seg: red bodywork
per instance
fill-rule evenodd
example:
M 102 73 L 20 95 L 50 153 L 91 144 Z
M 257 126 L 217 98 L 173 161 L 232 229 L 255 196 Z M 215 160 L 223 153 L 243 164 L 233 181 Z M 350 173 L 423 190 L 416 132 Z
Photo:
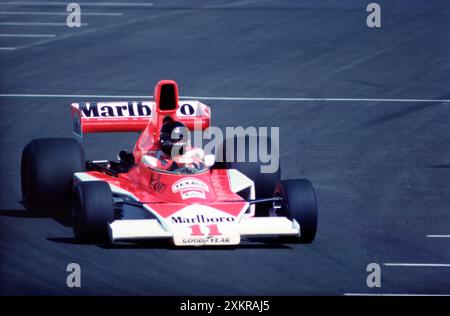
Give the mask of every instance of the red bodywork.
M 154 94 L 155 112 L 146 117 L 121 118 L 113 117 L 109 118 L 101 117 L 83 118 L 79 104 L 72 105 L 72 115 L 74 119 L 74 124 L 81 124 L 81 132 L 87 133 L 94 132 L 142 131 L 133 151 L 136 163 L 127 173 L 121 173 L 116 177 L 96 171 L 85 172 L 89 175 L 107 182 L 132 194 L 136 199 L 150 208 L 162 218 L 166 218 L 186 206 L 192 204 L 201 204 L 219 209 L 235 217 L 240 214 L 247 203 L 239 195 L 231 191 L 227 169 L 209 169 L 205 172 L 194 174 L 179 174 L 169 173 L 149 167 L 142 160 L 144 153 L 148 151 L 156 150 L 158 146 L 159 131 L 164 118 L 168 116 L 175 120 L 181 121 L 191 130 L 198 128 L 203 130 L 210 126 L 210 111 L 209 107 L 202 105 L 202 110 L 204 114 L 200 116 L 180 115 L 179 111 L 178 88 L 176 82 L 169 80 L 162 80 L 156 85 Z M 174 95 L 168 97 L 163 95 L 164 89 L 171 86 Z M 189 192 L 183 192 L 183 185 L 180 181 L 190 183 Z M 166 103 L 162 106 L 162 98 Z M 116 105 L 122 107 L 126 105 Z M 75 122 L 76 118 L 80 122 Z
M 141 202 L 159 214 L 161 217 L 166 218 L 186 206 L 192 204 L 201 204 L 219 209 L 235 217 L 239 215 L 246 203 L 240 196 L 230 191 L 229 180 L 228 175 L 225 169 L 214 169 L 201 174 L 189 175 L 178 175 L 158 172 L 140 163 L 129 172 L 121 174 L 117 177 L 113 177 L 96 171 L 86 172 L 93 176 L 125 190 L 131 193 Z M 194 178 L 199 180 L 207 185 L 209 191 L 205 191 L 206 198 L 196 198 L 182 199 L 181 192 L 173 192 L 172 187 L 178 181 L 187 178 Z M 236 201 L 231 204 L 230 201 Z

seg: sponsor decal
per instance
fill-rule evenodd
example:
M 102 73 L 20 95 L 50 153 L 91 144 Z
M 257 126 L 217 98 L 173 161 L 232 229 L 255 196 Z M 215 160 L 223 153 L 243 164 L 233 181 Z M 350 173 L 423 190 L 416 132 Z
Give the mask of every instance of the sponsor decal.
M 195 110 L 193 106 L 192 105 L 187 103 L 188 104 L 185 104 L 181 105 L 179 110 L 181 114 L 186 116 L 190 116 L 195 114 Z
M 236 218 L 227 214 L 222 214 L 218 212 L 213 213 L 196 214 L 192 212 L 206 212 L 207 208 L 202 208 L 198 205 L 192 205 L 189 209 L 190 214 L 178 215 L 173 215 L 168 218 L 168 223 L 174 233 L 173 238 L 175 245 L 187 245 L 191 246 L 212 245 L 224 245 L 239 244 L 240 240 L 239 227 Z
M 231 243 L 230 237 L 212 236 L 208 236 L 204 237 L 186 237 L 182 239 L 182 243 L 185 244 L 193 244 L 197 245 L 202 244 L 227 244 Z
M 102 117 L 110 118 L 133 117 L 146 117 L 151 115 L 151 109 L 149 105 L 145 105 L 140 102 L 116 103 L 98 103 L 92 102 L 90 103 L 79 103 L 79 109 L 81 110 L 83 118 L 104 118 Z
M 167 185 L 161 182 L 160 181 L 161 175 L 159 174 L 152 173 L 150 179 L 149 184 L 151 189 L 158 193 L 162 194 L 165 190 L 166 186 Z
M 182 198 L 185 199 L 194 198 L 198 198 L 205 199 L 206 197 L 204 193 L 205 192 L 193 191 L 182 192 Z
M 205 192 L 209 192 L 209 188 L 207 184 L 198 179 L 191 177 L 187 177 L 189 178 L 184 178 L 176 182 L 172 186 L 172 193 L 180 192 L 182 199 L 197 198 L 206 199 L 206 195 Z
M 234 222 L 235 218 L 230 216 L 228 217 L 206 217 L 203 215 L 197 215 L 194 217 L 189 217 L 175 216 L 171 217 L 172 223 L 175 224 L 197 223 L 215 223 L 230 222 Z

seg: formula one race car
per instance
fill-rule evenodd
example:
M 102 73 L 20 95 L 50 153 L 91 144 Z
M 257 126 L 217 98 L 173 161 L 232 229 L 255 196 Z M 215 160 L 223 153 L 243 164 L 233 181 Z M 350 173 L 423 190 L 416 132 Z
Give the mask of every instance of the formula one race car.
M 162 80 L 155 86 L 154 101 L 72 103 L 71 108 L 74 132 L 79 138 L 56 138 L 36 139 L 27 144 L 22 153 L 21 174 L 23 203 L 30 210 L 54 208 L 60 210 L 68 206 L 72 211 L 74 237 L 83 242 L 103 242 L 136 241 L 150 239 L 169 239 L 177 246 L 238 245 L 243 237 L 272 237 L 285 242 L 311 243 L 316 235 L 317 219 L 317 207 L 315 191 L 307 179 L 280 180 L 280 172 L 261 173 L 258 162 L 236 162 L 232 155 L 226 155 L 231 149 L 224 144 L 220 150 L 222 161 L 216 155 L 204 153 L 202 149 L 191 147 L 185 136 L 191 131 L 207 129 L 210 125 L 210 108 L 199 101 L 179 101 L 177 84 L 170 80 Z M 132 131 L 142 132 L 132 152 L 121 151 L 116 161 L 101 160 L 86 161 L 81 143 L 83 133 L 98 132 L 127 132 Z M 248 138 L 243 143 L 249 150 L 250 142 Z

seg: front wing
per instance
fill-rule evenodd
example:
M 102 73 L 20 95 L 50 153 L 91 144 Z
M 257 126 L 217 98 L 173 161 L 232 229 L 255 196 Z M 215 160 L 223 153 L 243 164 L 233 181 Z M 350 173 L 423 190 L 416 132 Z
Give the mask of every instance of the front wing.
M 109 224 L 110 238 L 112 242 L 125 241 L 132 241 L 150 239 L 173 239 L 175 246 L 182 246 L 222 245 L 236 245 L 240 243 L 242 237 L 267 237 L 290 236 L 300 236 L 300 226 L 298 222 L 284 217 L 252 217 L 241 219 L 238 223 L 234 224 L 219 225 L 220 233 L 208 234 L 189 230 L 179 231 L 171 230 L 163 227 L 157 219 L 146 219 L 116 220 Z M 191 228 L 194 225 L 186 227 Z

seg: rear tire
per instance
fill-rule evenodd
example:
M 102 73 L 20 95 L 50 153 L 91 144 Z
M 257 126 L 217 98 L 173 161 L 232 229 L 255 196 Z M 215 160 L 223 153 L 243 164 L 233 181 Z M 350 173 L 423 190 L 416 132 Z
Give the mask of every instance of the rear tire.
M 317 201 L 314 189 L 310 181 L 306 179 L 293 179 L 291 180 L 283 180 L 276 190 L 276 194 L 282 197 L 283 201 L 281 211 L 278 212 L 278 215 L 287 217 L 292 220 L 295 219 L 300 225 L 301 237 L 285 237 L 284 240 L 289 242 L 310 243 L 314 240 L 317 231 L 318 215 Z
M 110 187 L 107 182 L 99 181 L 79 182 L 75 187 L 74 193 L 75 195 L 75 200 L 73 212 L 73 229 L 76 239 L 82 242 L 104 242 L 109 241 L 108 224 L 114 220 L 114 215 L 113 196 Z
M 234 139 L 234 151 L 226 147 L 226 139 L 222 146 L 222 152 L 219 151 L 216 160 L 219 161 L 224 161 L 217 163 L 216 167 L 230 169 L 236 169 L 245 175 L 255 183 L 255 197 L 258 198 L 272 197 L 274 188 L 280 180 L 280 176 L 279 157 L 278 152 L 270 154 L 275 155 L 274 159 L 278 159 L 278 167 L 276 171 L 272 173 L 261 173 L 261 166 L 268 165 L 259 161 L 253 162 L 249 162 L 249 152 L 259 153 L 258 149 L 260 137 L 252 137 L 248 136 L 240 137 L 235 136 Z M 256 203 L 256 216 L 268 216 L 272 203 Z M 245 161 L 240 163 L 237 159 L 241 153 L 237 153 L 237 147 L 238 141 L 245 141 Z M 272 140 L 267 136 L 267 147 L 271 149 Z M 229 153 L 229 158 L 227 161 L 227 153 Z
M 44 138 L 33 140 L 26 145 L 22 153 L 21 166 L 21 178 L 22 200 L 27 209 L 32 210 L 39 208 L 54 208 L 69 207 L 72 199 L 73 173 L 85 170 L 85 165 L 84 150 L 76 139 L 68 138 Z

